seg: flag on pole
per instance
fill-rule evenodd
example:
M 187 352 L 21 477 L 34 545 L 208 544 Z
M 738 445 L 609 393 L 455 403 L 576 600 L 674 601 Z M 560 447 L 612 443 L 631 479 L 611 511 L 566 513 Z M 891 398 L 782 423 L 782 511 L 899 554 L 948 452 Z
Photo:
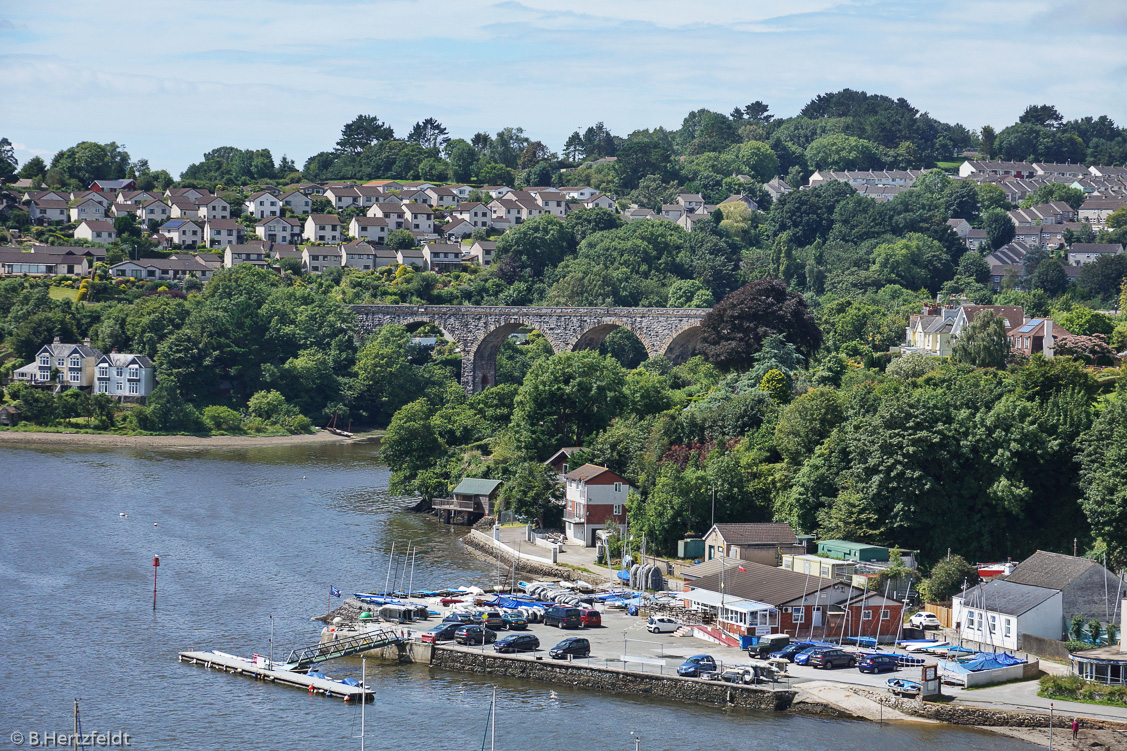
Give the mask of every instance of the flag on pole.
M 329 592 L 330 596 L 339 598 L 342 596 L 340 590 L 330 585 Z

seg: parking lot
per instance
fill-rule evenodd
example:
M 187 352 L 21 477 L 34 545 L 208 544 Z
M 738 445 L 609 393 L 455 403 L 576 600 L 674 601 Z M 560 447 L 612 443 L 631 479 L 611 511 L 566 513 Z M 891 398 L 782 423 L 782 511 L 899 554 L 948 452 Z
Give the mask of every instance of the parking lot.
M 669 675 L 676 675 L 676 667 L 693 655 L 708 654 L 723 668 L 747 663 L 750 659 L 745 651 L 724 646 L 694 637 L 676 637 L 669 633 L 652 634 L 646 631 L 646 618 L 629 616 L 619 611 L 603 612 L 601 628 L 563 629 L 541 623 L 530 624 L 526 632 L 535 634 L 540 641 L 540 649 L 535 652 L 517 653 L 516 657 L 549 659 L 548 650 L 567 637 L 578 636 L 586 638 L 591 642 L 591 657 L 583 661 L 595 666 Z M 876 674 L 862 673 L 853 667 L 824 670 L 791 664 L 788 669 L 789 678 L 783 679 L 782 684 L 795 686 L 808 681 L 830 681 L 885 690 L 887 678 L 896 676 L 919 681 L 921 671 L 917 668 L 905 668 L 896 672 Z M 492 644 L 471 648 L 494 652 Z M 959 693 L 961 689 L 945 687 L 947 693 Z M 498 639 L 511 632 L 498 631 Z M 633 659 L 623 663 L 623 655 Z M 892 652 L 887 646 L 881 651 Z

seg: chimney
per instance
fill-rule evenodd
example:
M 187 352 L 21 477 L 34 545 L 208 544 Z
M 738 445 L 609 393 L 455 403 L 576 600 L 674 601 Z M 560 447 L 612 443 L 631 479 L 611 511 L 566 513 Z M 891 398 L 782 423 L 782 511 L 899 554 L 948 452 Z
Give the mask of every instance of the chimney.
M 85 337 L 83 342 L 84 346 L 89 347 L 91 346 L 91 340 L 87 337 Z
M 60 337 L 56 336 L 55 338 L 54 336 L 53 344 L 57 345 L 61 344 L 61 342 Z

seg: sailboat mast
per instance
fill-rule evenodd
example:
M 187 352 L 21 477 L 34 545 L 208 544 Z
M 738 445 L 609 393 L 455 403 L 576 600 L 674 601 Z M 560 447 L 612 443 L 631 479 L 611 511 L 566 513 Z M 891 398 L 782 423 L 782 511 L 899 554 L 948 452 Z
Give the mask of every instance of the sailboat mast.
M 386 595 L 388 594 L 388 587 L 390 583 L 390 579 L 391 573 L 392 563 L 394 559 L 395 543 L 393 540 L 393 545 L 389 559 L 387 576 L 385 578 L 385 586 L 383 594 Z
M 362 658 L 361 703 L 361 734 L 360 738 L 361 742 L 360 747 L 362 751 L 364 751 L 365 737 L 365 706 L 367 702 L 366 691 L 366 658 Z
M 79 708 L 77 697 L 74 701 L 73 736 L 73 748 L 77 751 L 79 744 Z
M 494 686 L 493 697 L 491 704 L 492 707 L 491 712 L 492 716 L 491 719 L 491 751 L 494 751 L 495 747 L 496 714 L 496 689 Z

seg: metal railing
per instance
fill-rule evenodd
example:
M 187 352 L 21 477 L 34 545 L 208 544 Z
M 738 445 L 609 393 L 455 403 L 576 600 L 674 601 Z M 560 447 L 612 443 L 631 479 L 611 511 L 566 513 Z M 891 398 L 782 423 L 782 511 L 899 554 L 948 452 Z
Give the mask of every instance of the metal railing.
M 323 642 L 306 648 L 291 651 L 284 666 L 285 670 L 300 670 L 327 660 L 350 656 L 365 651 L 404 642 L 403 638 L 397 631 L 379 630 L 346 638 Z

